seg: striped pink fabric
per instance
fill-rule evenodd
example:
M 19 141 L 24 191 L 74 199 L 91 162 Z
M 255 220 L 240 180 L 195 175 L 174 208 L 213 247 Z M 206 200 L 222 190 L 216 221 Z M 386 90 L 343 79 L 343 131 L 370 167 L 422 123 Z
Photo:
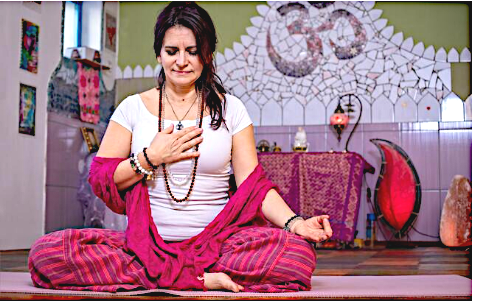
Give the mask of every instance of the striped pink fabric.
M 37 240 L 30 250 L 28 266 L 35 286 L 46 288 L 78 290 L 86 290 L 115 292 L 119 290 L 129 290 L 141 288 L 151 289 L 156 288 L 157 284 L 155 280 L 148 277 L 143 266 L 138 262 L 137 258 L 125 252 L 122 248 L 125 242 L 125 233 L 116 231 L 99 229 L 69 229 L 51 233 Z
M 140 182 L 121 194 L 114 183 L 114 173 L 122 158 L 103 158 L 95 157 L 92 163 L 89 180 L 95 194 L 103 200 L 113 211 L 126 214 L 129 219 L 125 235 L 98 230 L 64 231 L 43 237 L 34 244 L 30 257 L 30 266 L 34 282 L 39 286 L 56 288 L 73 286 L 96 290 L 113 291 L 134 287 L 157 288 L 164 288 L 176 290 L 206 290 L 203 280 L 198 278 L 220 261 L 223 244 L 232 237 L 252 228 L 259 230 L 267 223 L 260 207 L 266 195 L 274 186 L 265 176 L 263 169 L 259 164 L 237 190 L 225 207 L 201 233 L 189 239 L 174 243 L 166 243 L 159 234 L 152 218 L 147 186 L 146 182 Z M 252 258 L 245 255 L 250 251 L 259 254 L 269 254 L 274 250 L 278 257 L 285 254 L 281 247 L 290 244 L 293 252 L 293 241 L 281 231 L 267 235 L 263 243 L 257 242 L 255 248 L 250 246 L 244 249 L 242 258 Z M 294 259 L 290 256 L 281 263 L 262 263 L 269 259 L 257 259 L 257 267 L 277 270 L 280 278 L 279 271 L 291 264 Z M 280 287 L 262 286 L 263 291 L 284 291 L 301 289 L 292 282 L 287 282 L 290 278 L 279 280 Z M 307 290 L 310 286 L 311 280 L 296 282 L 304 284 Z M 311 248 L 306 241 L 301 240 L 303 246 Z M 264 285 L 274 285 L 265 278 Z M 265 251 L 260 251 L 259 246 L 267 247 Z M 50 260 L 50 254 L 57 256 Z M 309 271 L 310 278 L 314 268 Z M 55 260 L 66 265 L 59 265 Z M 265 272 L 265 277 L 272 272 Z M 64 278 L 67 284 L 61 283 Z M 60 274 L 64 271 L 69 274 Z M 56 277 L 59 271 L 60 278 Z M 67 272 L 65 266 L 69 268 Z
M 316 265 L 316 255 L 312 246 L 300 237 L 280 229 L 260 227 L 243 230 L 227 239 L 221 249 L 221 257 L 211 270 L 211 272 L 225 272 L 235 281 L 245 287 L 245 291 L 258 292 L 278 292 L 310 290 L 311 277 Z
M 39 287 L 69 290 L 84 290 L 113 292 L 137 289 L 152 289 L 157 287 L 157 282 L 147 275 L 146 271 L 137 258 L 125 252 L 122 248 L 125 242 L 125 234 L 117 231 L 97 229 L 69 229 L 49 234 L 39 239 L 32 247 L 29 260 L 29 267 L 34 285 Z M 315 267 L 316 255 L 311 245 L 299 237 L 277 228 L 258 227 L 243 230 L 229 238 L 222 246 L 220 259 L 209 272 L 223 272 L 229 274 L 232 279 L 245 287 L 245 291 L 268 292 L 276 292 L 310 290 L 312 272 Z

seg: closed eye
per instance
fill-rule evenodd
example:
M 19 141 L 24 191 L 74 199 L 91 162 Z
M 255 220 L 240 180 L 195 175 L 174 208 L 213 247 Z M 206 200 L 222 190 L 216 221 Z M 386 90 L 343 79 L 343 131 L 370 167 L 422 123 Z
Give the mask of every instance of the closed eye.
M 194 56 L 198 55 L 197 48 L 194 46 L 190 46 L 192 47 L 188 47 L 186 50 L 190 55 Z M 178 49 L 177 48 L 167 47 L 166 46 L 166 50 L 165 50 L 168 55 L 171 56 L 175 55 L 178 51 Z
M 175 55 L 178 52 L 176 51 L 166 51 L 167 54 L 171 56 Z M 194 56 L 198 55 L 198 52 L 196 51 L 188 51 L 189 54 Z

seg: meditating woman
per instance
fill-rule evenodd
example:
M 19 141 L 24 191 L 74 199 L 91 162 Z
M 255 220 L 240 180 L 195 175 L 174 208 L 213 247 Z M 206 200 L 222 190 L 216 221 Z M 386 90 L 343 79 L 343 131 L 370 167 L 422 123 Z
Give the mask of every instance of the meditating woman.
M 326 215 L 304 219 L 292 212 L 277 192 L 273 184 L 265 178 L 263 170 L 258 163 L 251 120 L 242 102 L 226 92 L 215 73 L 213 54 L 216 48 L 216 33 L 212 20 L 206 11 L 194 3 L 171 2 L 159 15 L 155 27 L 154 49 L 158 61 L 162 66 L 157 87 L 125 99 L 115 110 L 91 168 L 89 180 L 94 192 L 115 212 L 128 215 L 128 226 L 125 232 L 101 229 L 71 229 L 55 232 L 42 237 L 33 245 L 30 253 L 29 266 L 34 284 L 46 288 L 109 291 L 162 288 L 182 290 L 203 289 L 222 289 L 234 291 L 251 291 L 274 292 L 309 290 L 316 261 L 315 251 L 310 243 L 328 240 L 333 233 Z M 232 197 L 228 197 L 229 181 L 232 167 L 238 189 Z

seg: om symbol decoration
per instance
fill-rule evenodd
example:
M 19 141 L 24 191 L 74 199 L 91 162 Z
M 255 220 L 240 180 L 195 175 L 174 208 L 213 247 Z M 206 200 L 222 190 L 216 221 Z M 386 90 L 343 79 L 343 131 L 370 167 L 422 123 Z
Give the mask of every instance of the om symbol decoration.
M 305 59 L 298 61 L 289 61 L 281 57 L 272 45 L 270 29 L 267 34 L 266 45 L 269 57 L 273 64 L 282 74 L 293 77 L 303 77 L 310 74 L 316 69 L 323 54 L 323 43 L 318 34 L 323 32 L 333 30 L 338 19 L 343 18 L 348 21 L 353 30 L 354 36 L 354 40 L 347 45 L 341 46 L 330 38 L 328 38 L 328 42 L 337 58 L 341 60 L 344 59 L 350 59 L 360 54 L 363 50 L 366 43 L 366 33 L 362 26 L 361 22 L 352 14 L 346 10 L 341 9 L 334 10 L 325 21 L 319 27 L 314 27 L 307 25 L 305 21 L 310 19 L 309 10 L 302 4 L 297 2 L 293 2 L 280 6 L 277 10 L 280 15 L 284 17 L 291 12 L 295 11 L 299 12 L 297 18 L 286 27 L 289 35 L 303 35 L 306 39 L 307 50 Z M 311 5 L 318 9 L 328 6 L 331 2 L 315 2 L 309 1 Z

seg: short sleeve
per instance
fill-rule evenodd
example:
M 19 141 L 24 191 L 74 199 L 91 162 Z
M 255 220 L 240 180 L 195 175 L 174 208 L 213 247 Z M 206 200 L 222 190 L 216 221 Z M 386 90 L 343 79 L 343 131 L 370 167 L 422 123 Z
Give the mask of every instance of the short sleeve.
M 252 121 L 247 111 L 245 106 L 241 100 L 236 97 L 232 95 L 226 94 L 226 109 L 225 118 L 227 126 L 233 135 L 239 132 L 248 126 L 252 124 Z
M 134 120 L 137 115 L 137 100 L 136 96 L 138 95 L 134 95 L 128 97 L 121 102 L 116 109 L 109 120 L 114 121 L 122 126 L 131 132 L 133 128 L 134 124 Z

